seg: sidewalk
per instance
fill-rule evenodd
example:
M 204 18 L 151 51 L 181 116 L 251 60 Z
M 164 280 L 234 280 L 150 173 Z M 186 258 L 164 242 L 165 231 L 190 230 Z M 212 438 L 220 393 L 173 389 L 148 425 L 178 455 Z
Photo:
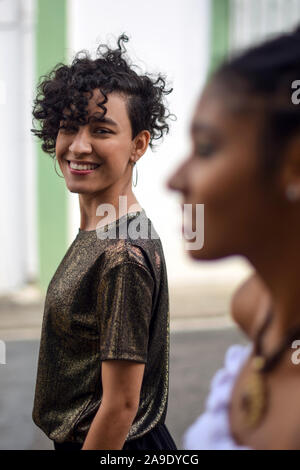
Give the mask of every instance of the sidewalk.
M 38 339 L 40 335 L 44 305 L 44 298 L 36 288 L 31 286 L 24 287 L 25 288 L 8 295 L 4 295 L 0 296 L 0 338 L 5 341 L 16 340 Z
M 227 284 L 220 286 L 216 285 L 172 286 L 169 287 L 170 299 L 170 327 L 171 331 L 189 331 L 226 328 L 234 325 L 230 317 L 230 301 L 232 293 L 236 286 Z M 12 294 L 0 296 L 0 339 L 5 341 L 16 340 L 20 340 L 39 339 L 41 330 L 44 307 L 44 298 L 36 288 L 32 286 L 28 286 Z

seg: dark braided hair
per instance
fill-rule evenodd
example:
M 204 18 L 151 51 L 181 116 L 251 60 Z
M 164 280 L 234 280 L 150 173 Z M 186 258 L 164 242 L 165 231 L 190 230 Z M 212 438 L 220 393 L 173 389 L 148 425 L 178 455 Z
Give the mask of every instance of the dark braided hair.
M 292 97 L 293 92 L 292 83 L 296 80 L 300 80 L 300 27 L 297 27 L 294 31 L 280 35 L 261 44 L 250 48 L 245 52 L 224 61 L 212 77 L 212 82 L 218 81 L 225 90 L 233 91 L 234 96 L 242 96 L 250 109 L 255 102 L 254 98 L 260 98 L 263 105 L 260 109 L 264 118 L 261 132 L 260 149 L 262 156 L 262 175 L 265 181 L 279 169 L 282 162 L 282 155 L 288 140 L 300 131 L 300 105 L 293 104 Z
M 117 40 L 118 47 L 114 50 L 101 43 L 97 49 L 97 58 L 93 61 L 87 51 L 81 51 L 76 54 L 70 66 L 58 63 L 49 74 L 41 77 L 37 90 L 37 95 L 34 102 L 33 113 L 34 121 L 39 122 L 39 128 L 32 129 L 33 134 L 42 139 L 42 150 L 54 157 L 56 140 L 62 119 L 65 127 L 77 129 L 79 125 L 87 124 L 87 105 L 95 89 L 99 89 L 103 96 L 103 100 L 99 104 L 99 117 L 103 117 L 107 111 L 104 104 L 108 101 L 107 94 L 115 92 L 125 95 L 128 114 L 131 124 L 133 139 L 141 130 L 148 130 L 150 134 L 150 147 L 153 148 L 153 142 L 161 138 L 163 134 L 169 132 L 168 118 L 175 118 L 174 114 L 170 114 L 163 100 L 164 96 L 172 92 L 172 89 L 166 89 L 166 79 L 160 75 L 152 79 L 150 75 L 138 75 L 134 70 L 128 59 L 124 57 L 126 50 L 124 43 L 128 41 L 128 37 L 124 33 Z

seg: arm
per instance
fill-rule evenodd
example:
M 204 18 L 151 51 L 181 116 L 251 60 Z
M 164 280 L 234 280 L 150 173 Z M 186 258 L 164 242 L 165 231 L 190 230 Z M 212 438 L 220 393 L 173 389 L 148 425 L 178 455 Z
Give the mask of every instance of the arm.
M 102 362 L 102 384 L 103 390 L 102 401 L 98 411 L 93 420 L 83 446 L 81 450 L 118 450 L 122 449 L 127 435 L 138 409 L 140 397 L 140 391 L 144 372 L 145 364 L 124 360 L 109 360 Z
M 97 305 L 98 311 L 100 339 L 100 351 L 99 358 L 102 364 L 102 402 L 93 420 L 83 446 L 82 450 L 95 449 L 122 449 L 126 438 L 137 412 L 140 400 L 140 393 L 148 351 L 149 329 L 152 310 L 152 299 L 154 288 L 154 281 L 150 273 L 144 266 L 127 260 L 127 255 L 125 251 L 125 260 L 122 260 L 122 251 L 118 256 L 118 263 L 109 269 L 106 274 L 102 276 L 99 284 Z

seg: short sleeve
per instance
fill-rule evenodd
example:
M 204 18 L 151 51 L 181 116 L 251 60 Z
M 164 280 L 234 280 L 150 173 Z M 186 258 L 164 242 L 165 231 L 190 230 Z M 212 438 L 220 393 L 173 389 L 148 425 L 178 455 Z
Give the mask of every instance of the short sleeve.
M 102 361 L 112 359 L 123 359 L 146 363 L 149 337 L 149 327 L 151 318 L 152 306 L 152 301 L 154 286 L 154 280 L 149 270 L 135 262 L 126 261 L 111 268 L 102 278 L 99 285 L 98 308 L 98 314 L 100 333 L 100 358 Z

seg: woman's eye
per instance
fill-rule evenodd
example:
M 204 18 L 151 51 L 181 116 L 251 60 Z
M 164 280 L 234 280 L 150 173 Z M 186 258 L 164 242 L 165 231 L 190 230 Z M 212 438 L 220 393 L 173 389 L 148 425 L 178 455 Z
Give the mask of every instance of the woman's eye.
M 214 147 L 212 144 L 206 143 L 202 143 L 204 144 L 197 145 L 196 150 L 196 154 L 200 156 L 207 157 L 211 155 L 214 151 Z
M 94 131 L 94 133 L 99 134 L 107 134 L 111 133 L 111 131 L 107 129 L 101 128 L 96 128 Z

